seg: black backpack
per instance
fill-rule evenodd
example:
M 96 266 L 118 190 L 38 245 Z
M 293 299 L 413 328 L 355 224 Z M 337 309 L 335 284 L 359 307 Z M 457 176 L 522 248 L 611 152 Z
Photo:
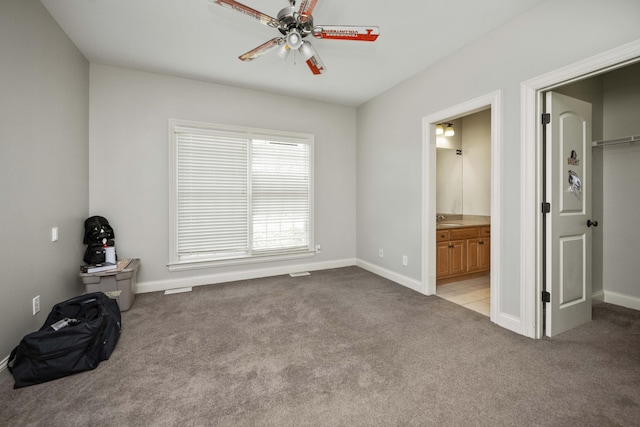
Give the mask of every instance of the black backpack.
M 84 223 L 84 234 L 83 243 L 87 245 L 83 259 L 86 264 L 96 264 L 105 262 L 105 257 L 103 240 L 106 239 L 108 243 L 107 246 L 113 246 L 113 239 L 116 237 L 114 231 L 107 219 L 101 216 L 93 216 L 86 219 Z
M 70 299 L 55 305 L 40 330 L 26 335 L 12 352 L 7 365 L 15 380 L 14 389 L 45 382 L 84 371 L 95 369 L 100 362 L 109 358 L 119 340 L 121 328 L 121 315 L 117 302 L 101 292 L 94 292 Z

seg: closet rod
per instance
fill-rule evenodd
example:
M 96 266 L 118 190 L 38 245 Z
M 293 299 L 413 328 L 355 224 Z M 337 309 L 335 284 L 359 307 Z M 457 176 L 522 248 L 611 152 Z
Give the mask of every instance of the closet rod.
M 640 141 L 640 135 L 634 135 L 636 136 L 631 136 L 614 139 L 606 140 L 594 141 L 592 142 L 592 146 L 597 147 L 626 143 L 636 142 Z

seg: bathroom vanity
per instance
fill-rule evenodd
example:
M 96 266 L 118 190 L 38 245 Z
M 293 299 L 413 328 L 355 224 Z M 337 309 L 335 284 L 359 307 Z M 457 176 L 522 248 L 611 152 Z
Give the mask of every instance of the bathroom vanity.
M 468 221 L 461 219 L 436 224 L 436 283 L 440 284 L 488 275 L 490 271 L 490 222 L 474 220 Z

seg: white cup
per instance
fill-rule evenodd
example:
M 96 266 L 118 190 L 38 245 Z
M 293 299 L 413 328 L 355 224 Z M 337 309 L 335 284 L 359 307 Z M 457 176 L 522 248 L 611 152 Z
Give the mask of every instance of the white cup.
M 105 262 L 108 263 L 114 264 L 116 263 L 115 246 L 110 246 L 112 247 L 106 247 L 105 250 Z

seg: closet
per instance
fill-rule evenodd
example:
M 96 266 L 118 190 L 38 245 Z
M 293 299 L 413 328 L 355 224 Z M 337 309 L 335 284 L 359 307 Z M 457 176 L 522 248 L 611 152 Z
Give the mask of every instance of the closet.
M 635 266 L 640 248 L 640 228 L 634 225 L 640 210 L 640 119 L 640 62 L 556 88 L 552 90 L 592 103 L 593 109 L 593 142 L 592 146 L 593 172 L 593 216 L 599 220 L 599 226 L 593 230 L 593 263 L 592 267 L 594 303 L 602 300 L 640 310 L 640 287 Z

